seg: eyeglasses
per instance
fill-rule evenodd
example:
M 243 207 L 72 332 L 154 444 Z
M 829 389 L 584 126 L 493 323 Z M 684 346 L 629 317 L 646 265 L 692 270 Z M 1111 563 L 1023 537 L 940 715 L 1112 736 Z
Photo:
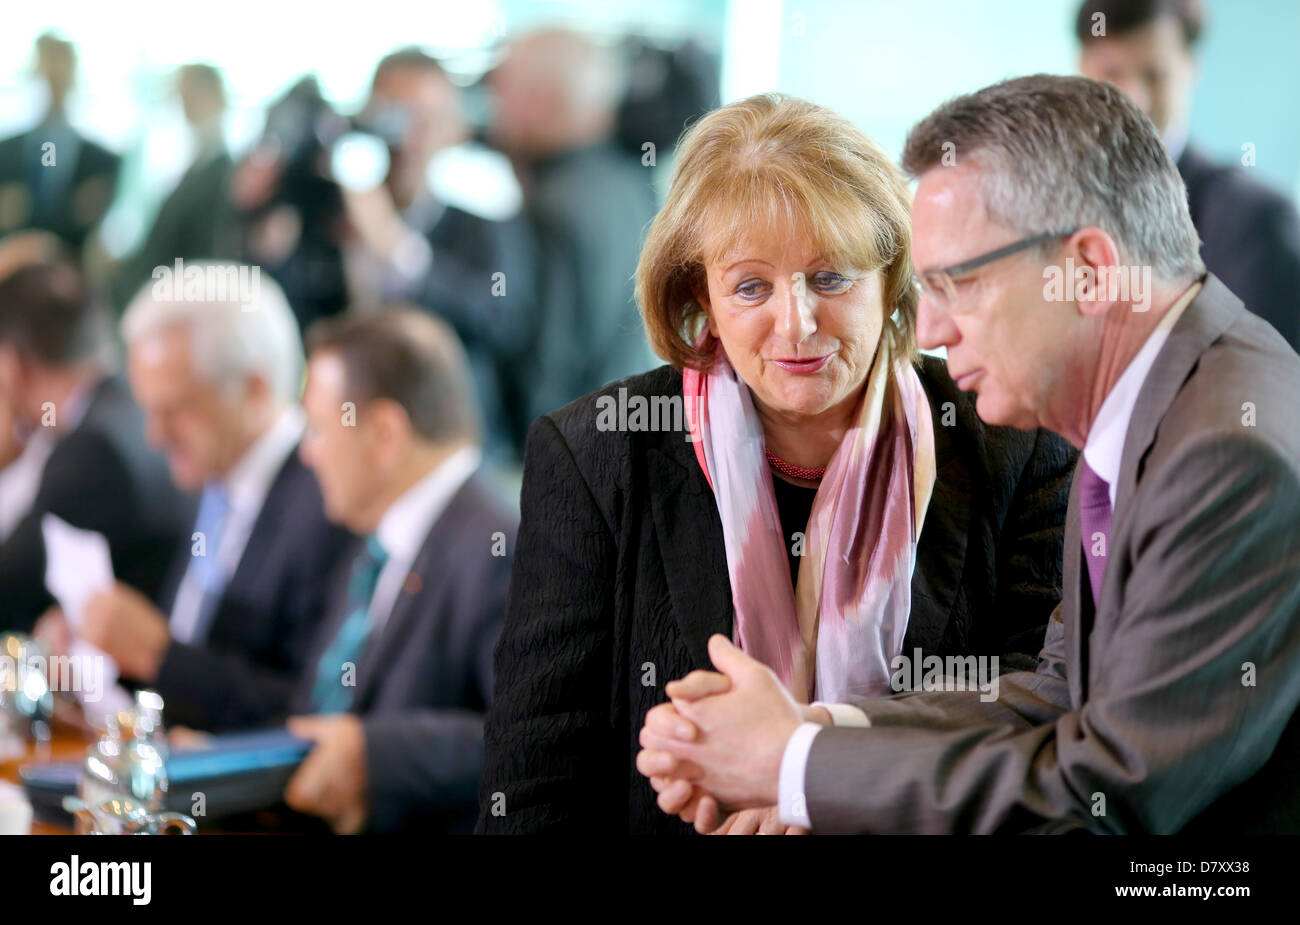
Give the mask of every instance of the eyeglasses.
M 1070 231 L 1048 232 L 1031 236 L 946 268 L 926 271 L 913 275 L 913 285 L 944 311 L 949 310 L 956 300 L 955 281 L 986 265 L 1054 239 L 1066 237 L 1075 233 L 1076 229 Z

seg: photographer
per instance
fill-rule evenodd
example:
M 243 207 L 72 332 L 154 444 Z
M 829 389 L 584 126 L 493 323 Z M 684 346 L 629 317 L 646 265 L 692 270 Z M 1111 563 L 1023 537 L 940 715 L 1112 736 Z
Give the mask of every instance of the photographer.
M 434 155 L 469 138 L 458 92 L 436 60 L 413 48 L 385 56 L 376 69 L 366 107 L 351 124 L 328 109 L 313 84 L 299 85 L 268 119 L 268 135 L 275 140 L 259 147 L 242 169 L 234 191 L 252 218 L 246 243 L 251 257 L 271 270 L 285 287 L 303 326 L 318 317 L 336 313 L 347 303 L 366 310 L 397 302 L 412 302 L 449 321 L 466 347 L 485 420 L 487 456 L 502 459 L 519 454 L 509 438 L 501 386 L 503 372 L 529 338 L 532 246 L 523 221 L 490 221 L 436 199 L 426 179 Z

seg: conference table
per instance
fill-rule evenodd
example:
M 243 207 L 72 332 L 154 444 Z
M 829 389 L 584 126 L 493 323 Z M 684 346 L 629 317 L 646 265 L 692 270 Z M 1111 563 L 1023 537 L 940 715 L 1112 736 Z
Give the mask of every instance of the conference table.
M 28 743 L 25 755 L 0 762 L 0 779 L 21 785 L 19 769 L 25 765 L 37 763 L 77 761 L 83 757 L 87 748 L 95 739 L 93 731 L 86 727 L 55 719 L 50 740 L 46 742 Z M 73 829 L 33 819 L 31 834 L 71 834 Z
M 56 715 L 49 740 L 45 742 L 28 743 L 26 753 L 20 756 L 0 761 L 0 779 L 21 786 L 20 768 L 27 765 L 54 762 L 80 761 L 97 737 L 93 729 L 76 720 L 63 719 Z M 275 809 L 224 819 L 218 823 L 200 821 L 198 834 L 291 834 L 314 830 L 306 827 L 301 819 L 290 818 Z M 34 818 L 30 834 L 39 835 L 61 835 L 74 834 L 71 827 L 50 823 Z

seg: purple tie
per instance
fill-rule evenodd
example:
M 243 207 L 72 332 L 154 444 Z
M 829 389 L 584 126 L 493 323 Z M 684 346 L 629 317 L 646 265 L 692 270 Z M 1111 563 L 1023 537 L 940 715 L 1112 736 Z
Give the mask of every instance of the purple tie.
M 1088 568 L 1094 606 L 1099 602 L 1109 543 L 1112 515 L 1108 484 L 1084 461 L 1080 472 L 1079 485 L 1081 537 Z

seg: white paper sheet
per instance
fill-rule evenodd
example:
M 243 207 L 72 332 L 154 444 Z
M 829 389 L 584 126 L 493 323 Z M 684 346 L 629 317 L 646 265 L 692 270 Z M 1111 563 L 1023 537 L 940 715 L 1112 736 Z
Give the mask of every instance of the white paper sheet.
M 68 654 L 86 664 L 98 659 L 103 668 L 101 686 L 96 699 L 89 699 L 86 691 L 74 691 L 89 720 L 95 722 L 105 715 L 131 706 L 132 697 L 116 682 L 119 674 L 115 660 L 80 637 L 86 604 L 95 594 L 113 587 L 114 581 L 109 545 L 102 534 L 73 527 L 55 515 L 47 513 L 41 519 L 46 551 L 46 587 L 58 602 L 75 637 Z

